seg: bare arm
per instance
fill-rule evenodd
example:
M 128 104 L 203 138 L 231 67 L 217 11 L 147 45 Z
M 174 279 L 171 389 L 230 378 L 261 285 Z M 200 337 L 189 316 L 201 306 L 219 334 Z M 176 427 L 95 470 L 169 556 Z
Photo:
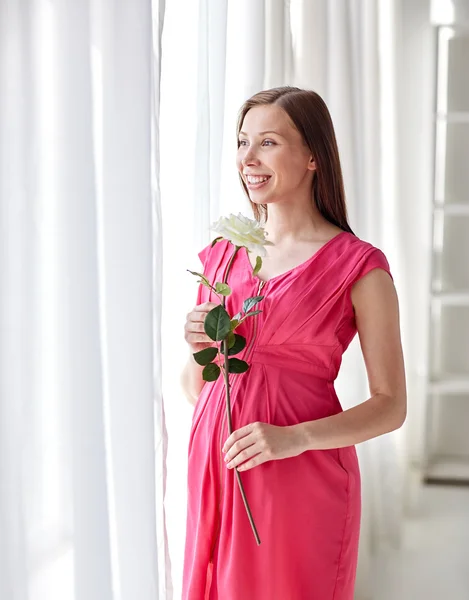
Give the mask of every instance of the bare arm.
M 181 385 L 188 401 L 194 406 L 197 402 L 197 400 L 206 382 L 202 378 L 203 367 L 197 364 L 192 355 L 197 350 L 191 350 L 187 361 L 181 375 Z

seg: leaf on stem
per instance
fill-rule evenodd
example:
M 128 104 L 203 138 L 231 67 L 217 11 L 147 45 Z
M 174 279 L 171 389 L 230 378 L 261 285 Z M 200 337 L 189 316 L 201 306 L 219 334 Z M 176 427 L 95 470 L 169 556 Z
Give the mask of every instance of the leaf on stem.
M 211 289 L 214 289 L 212 285 L 211 285 L 209 281 L 203 274 L 189 270 L 190 269 L 187 269 L 190 273 L 201 278 L 198 283 L 201 283 L 207 287 Z
M 262 266 L 262 258 L 259 256 L 256 257 L 256 262 L 255 266 L 253 270 L 253 274 L 255 277 L 260 270 Z
M 249 368 L 249 367 L 248 363 L 242 360 L 235 358 L 231 358 L 228 362 L 228 372 L 231 373 L 242 373 L 246 372 Z
M 230 350 L 233 345 L 234 345 L 235 341 L 235 334 L 231 331 L 227 336 L 227 338 L 221 342 L 220 348 L 220 352 L 223 356 L 224 352 L 224 345 L 226 340 L 228 341 L 228 349 Z
M 255 296 L 257 297 L 252 297 L 245 300 L 243 304 L 243 309 L 244 313 L 248 313 L 253 306 L 265 298 L 262 296 Z
M 236 339 L 236 336 L 231 330 L 227 337 L 228 347 L 229 351 L 232 348 L 235 343 Z
M 203 366 L 207 365 L 213 361 L 217 355 L 218 351 L 216 347 L 210 347 L 195 353 L 194 352 L 193 356 L 195 360 L 199 365 Z
M 235 335 L 235 342 L 229 351 L 229 355 L 235 355 L 242 351 L 246 346 L 246 338 L 240 335 L 236 334 Z
M 214 363 L 211 363 L 204 367 L 204 368 L 202 372 L 202 377 L 204 381 L 211 382 L 217 380 L 221 372 L 221 370 L 219 366 Z
M 218 293 L 224 296 L 229 296 L 231 293 L 231 289 L 227 284 L 219 282 L 218 281 L 215 285 L 215 289 L 216 293 Z
M 219 305 L 210 311 L 207 315 L 204 322 L 204 328 L 205 332 L 213 341 L 223 341 L 231 330 L 231 323 L 229 315 L 223 306 Z
M 240 321 L 243 313 L 239 312 L 231 319 L 231 330 L 234 331 L 239 324 Z
M 242 336 L 237 334 L 233 334 L 235 338 L 233 344 L 228 346 L 229 348 L 228 355 L 231 356 L 239 353 L 245 348 L 246 344 L 246 339 Z M 223 347 L 224 349 L 224 342 L 222 342 L 220 350 L 222 354 L 224 352 Z
M 249 313 L 245 315 L 245 318 L 256 315 L 262 312 L 262 310 L 258 310 L 250 312 Z

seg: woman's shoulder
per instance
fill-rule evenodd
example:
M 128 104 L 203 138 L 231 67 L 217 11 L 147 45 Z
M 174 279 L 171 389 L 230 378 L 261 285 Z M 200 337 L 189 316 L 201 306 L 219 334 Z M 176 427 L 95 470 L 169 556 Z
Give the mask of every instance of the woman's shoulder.
M 375 268 L 380 268 L 384 270 L 392 277 L 389 262 L 383 250 L 377 246 L 361 238 L 354 234 L 349 234 L 344 242 L 345 257 L 350 270 L 354 272 L 354 279 L 359 279 L 371 270 Z

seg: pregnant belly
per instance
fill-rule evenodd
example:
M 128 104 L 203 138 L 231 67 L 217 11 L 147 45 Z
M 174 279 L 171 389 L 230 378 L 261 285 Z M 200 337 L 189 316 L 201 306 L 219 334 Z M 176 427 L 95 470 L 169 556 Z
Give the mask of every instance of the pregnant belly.
M 261 421 L 281 426 L 285 426 L 318 419 L 339 413 L 342 409 L 332 382 L 308 373 L 301 373 L 267 365 L 253 364 L 249 371 L 236 388 L 232 401 L 232 411 L 234 423 L 237 428 L 254 421 Z
M 230 388 L 232 421 L 234 430 L 258 421 L 279 426 L 286 426 L 323 418 L 341 412 L 342 408 L 335 392 L 332 382 L 308 373 L 301 373 L 268 365 L 253 363 L 247 373 L 231 376 Z M 218 463 L 222 456 L 218 456 L 224 443 L 229 435 L 226 413 L 226 396 L 224 380 L 221 376 L 216 382 L 205 384 L 194 412 L 188 453 L 192 454 L 196 444 L 198 456 L 209 456 Z

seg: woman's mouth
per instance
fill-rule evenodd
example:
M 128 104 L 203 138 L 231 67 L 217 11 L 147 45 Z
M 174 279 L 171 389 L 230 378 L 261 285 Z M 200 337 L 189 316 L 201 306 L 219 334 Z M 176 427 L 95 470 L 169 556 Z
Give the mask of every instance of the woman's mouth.
M 245 175 L 246 183 L 249 190 L 257 190 L 266 185 L 271 178 L 271 175 L 262 175 L 258 176 L 250 175 Z

